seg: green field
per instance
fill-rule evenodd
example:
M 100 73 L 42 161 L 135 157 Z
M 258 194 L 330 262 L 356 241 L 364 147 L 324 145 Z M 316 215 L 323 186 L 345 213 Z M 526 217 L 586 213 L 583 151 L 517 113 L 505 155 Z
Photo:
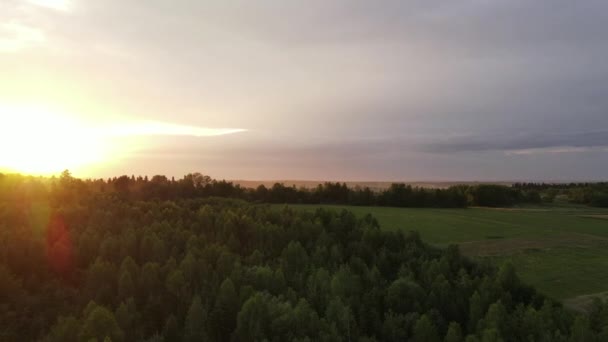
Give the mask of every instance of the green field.
M 523 281 L 536 287 L 542 292 L 552 297 L 563 300 L 573 306 L 587 297 L 582 296 L 608 291 L 608 210 L 573 206 L 512 209 L 471 208 L 467 209 L 421 209 L 374 207 L 323 206 L 327 208 L 348 209 L 361 216 L 370 213 L 377 218 L 383 229 L 417 230 L 424 240 L 435 245 L 443 246 L 454 243 L 459 244 L 463 253 L 473 257 L 489 258 L 498 264 L 511 259 Z M 304 210 L 314 210 L 319 205 L 292 205 Z

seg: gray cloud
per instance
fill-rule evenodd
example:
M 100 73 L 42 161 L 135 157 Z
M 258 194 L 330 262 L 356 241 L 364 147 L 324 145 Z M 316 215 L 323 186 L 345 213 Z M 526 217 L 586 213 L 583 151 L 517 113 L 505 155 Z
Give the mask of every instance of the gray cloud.
M 512 151 L 534 149 L 565 148 L 595 148 L 608 146 L 608 130 L 602 131 L 595 131 L 568 133 L 538 133 L 533 135 L 516 133 L 506 136 L 480 136 L 462 137 L 450 139 L 444 139 L 424 145 L 420 149 L 425 152 L 440 153 L 468 152 L 489 151 Z
M 335 160 L 357 160 L 365 161 L 373 159 L 391 158 L 422 153 L 441 154 L 488 152 L 511 152 L 533 150 L 540 150 L 570 152 L 585 152 L 591 149 L 604 152 L 608 146 L 608 130 L 580 132 L 528 134 L 516 133 L 509 135 L 471 135 L 446 137 L 426 136 L 370 138 L 366 139 L 343 139 L 326 142 L 292 143 L 278 144 L 272 140 L 260 141 L 254 145 L 244 145 L 239 141 L 250 139 L 246 135 L 222 140 L 201 141 L 197 139 L 184 140 L 177 142 L 169 140 L 157 140 L 157 145 L 146 152 L 149 156 L 160 155 L 171 155 L 178 145 L 182 147 L 178 151 L 184 156 L 204 155 L 213 156 L 229 154 L 238 160 L 252 156 L 261 160 L 296 160 L 309 162 Z M 221 145 L 221 152 L 217 152 Z
M 375 140 L 353 140 L 330 143 L 312 143 L 306 146 L 295 144 L 276 145 L 270 141 L 245 147 L 237 142 L 245 136 L 233 136 L 221 141 L 208 138 L 200 140 L 191 138 L 172 145 L 167 141 L 159 140 L 156 147 L 133 157 L 139 164 L 128 172 L 146 174 L 173 172 L 178 176 L 183 169 L 200 171 L 219 178 L 236 179 L 266 179 L 365 180 L 427 180 L 431 181 L 460 180 L 535 180 L 603 180 L 607 150 L 588 148 L 533 151 L 529 149 L 517 150 L 522 153 L 511 153 L 506 150 L 496 151 L 478 150 L 474 151 L 462 150 L 447 153 L 447 151 L 421 152 L 424 145 L 397 139 Z

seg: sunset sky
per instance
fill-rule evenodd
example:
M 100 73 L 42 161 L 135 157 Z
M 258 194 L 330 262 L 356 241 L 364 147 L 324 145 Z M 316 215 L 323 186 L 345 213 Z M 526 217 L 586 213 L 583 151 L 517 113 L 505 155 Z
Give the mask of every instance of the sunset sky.
M 104 177 L 125 174 L 162 174 L 179 177 L 194 170 L 223 179 L 390 180 L 606 180 L 608 164 L 608 0 L 542 0 L 380 1 L 354 0 L 335 1 L 67 0 L 0 0 L 0 169 L 48 175 L 69 168 L 78 177 Z

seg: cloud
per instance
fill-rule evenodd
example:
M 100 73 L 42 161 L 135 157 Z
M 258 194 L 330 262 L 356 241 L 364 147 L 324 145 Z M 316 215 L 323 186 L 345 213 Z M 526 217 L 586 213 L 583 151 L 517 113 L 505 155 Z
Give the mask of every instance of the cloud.
M 16 52 L 20 50 L 40 45 L 45 42 L 46 37 L 42 31 L 36 28 L 28 26 L 16 20 L 12 20 L 0 25 L 0 52 Z
M 557 147 L 553 148 L 541 148 L 525 149 L 508 151 L 504 152 L 508 155 L 526 155 L 549 154 L 574 153 L 590 152 L 598 150 L 605 150 L 605 149 L 589 147 Z
M 189 158 L 198 158 L 205 156 L 212 158 L 224 158 L 228 155 L 237 160 L 247 160 L 262 163 L 284 163 L 288 161 L 299 164 L 348 163 L 378 163 L 378 165 L 397 163 L 404 159 L 424 156 L 423 159 L 460 158 L 465 154 L 469 156 L 491 156 L 498 157 L 506 155 L 572 154 L 608 151 L 608 131 L 590 131 L 586 132 L 560 133 L 549 134 L 545 133 L 509 135 L 458 135 L 446 136 L 430 135 L 408 136 L 389 136 L 377 138 L 350 138 L 334 139 L 330 141 L 312 140 L 306 143 L 295 141 L 284 141 L 261 136 L 259 132 L 252 132 L 246 136 L 232 138 L 215 142 L 207 141 L 202 145 L 199 140 L 192 138 L 157 140 L 157 144 L 146 150 L 147 155 L 171 156 L 171 151 L 179 150 L 181 156 Z
M 195 137 L 218 136 L 243 132 L 247 131 L 245 129 L 225 128 L 213 128 L 184 125 L 155 121 L 137 121 L 133 122 L 112 125 L 101 130 L 101 133 L 105 135 L 114 136 L 152 136 L 156 135 L 173 136 L 191 136 Z
M 440 141 L 425 143 L 420 146 L 420 150 L 425 152 L 438 153 L 477 152 L 490 151 L 504 151 L 510 154 L 522 154 L 550 153 L 585 152 L 599 148 L 608 147 L 608 130 L 598 130 L 596 131 L 557 133 L 550 133 L 540 132 L 533 134 L 518 134 L 487 136 L 489 135 L 479 135 L 446 139 L 441 139 Z
M 70 10 L 72 5 L 70 0 L 26 0 L 27 2 L 32 4 L 38 6 L 55 10 L 59 11 L 63 11 L 66 12 Z

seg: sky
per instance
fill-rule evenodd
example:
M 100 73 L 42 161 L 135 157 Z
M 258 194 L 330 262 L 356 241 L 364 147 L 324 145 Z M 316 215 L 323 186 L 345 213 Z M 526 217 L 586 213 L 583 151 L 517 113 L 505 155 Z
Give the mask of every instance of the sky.
M 605 0 L 474 0 L 416 1 L 317 0 L 301 1 L 103 0 L 0 0 L 0 144 L 0 165 L 26 172 L 58 172 L 69 167 L 79 177 L 104 177 L 125 174 L 180 176 L 198 171 L 216 178 L 260 180 L 439 181 L 444 180 L 606 180 L 608 165 L 608 5 Z

